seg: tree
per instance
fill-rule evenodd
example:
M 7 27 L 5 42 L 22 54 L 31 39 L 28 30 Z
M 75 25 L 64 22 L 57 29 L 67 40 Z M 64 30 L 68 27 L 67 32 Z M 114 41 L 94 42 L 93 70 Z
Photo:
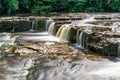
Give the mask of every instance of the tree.
M 30 14 L 31 6 L 31 1 L 33 0 L 19 0 L 19 12 L 29 12 Z
M 17 12 L 22 13 L 32 13 L 39 14 L 43 15 L 48 13 L 51 12 L 87 12 L 85 11 L 92 12 L 120 12 L 120 0 L 0 0 L 0 14 L 9 14 L 9 15 Z
M 120 12 L 120 0 L 109 0 L 108 5 L 110 11 L 116 11 Z
M 38 0 L 34 1 L 35 3 L 32 7 L 31 11 L 33 12 L 31 13 L 38 13 L 42 15 L 43 15 L 51 11 L 52 10 L 52 6 L 51 5 L 53 1 L 51 0 Z
M 7 10 L 7 14 L 9 14 L 9 15 L 17 10 L 18 10 L 19 6 L 18 7 L 19 3 L 18 0 L 3 0 L 4 12 L 5 14 Z
M 87 2 L 87 0 L 69 0 L 69 12 L 83 12 L 85 10 L 85 6 Z M 73 5 L 74 5 L 74 6 L 73 7 Z
M 88 12 L 103 12 L 104 10 L 104 4 L 105 0 L 87 0 L 87 4 L 86 9 Z
M 55 12 L 53 11 L 58 12 L 68 12 L 69 2 L 69 0 L 56 0 L 52 6 L 53 6 L 53 10 L 51 11 Z
M 0 0 L 0 14 L 4 13 L 3 12 L 2 0 Z
M 7 13 L 10 14 L 16 11 L 17 9 L 18 11 L 19 5 L 18 0 L 10 0 L 9 5 L 8 3 L 9 7 Z

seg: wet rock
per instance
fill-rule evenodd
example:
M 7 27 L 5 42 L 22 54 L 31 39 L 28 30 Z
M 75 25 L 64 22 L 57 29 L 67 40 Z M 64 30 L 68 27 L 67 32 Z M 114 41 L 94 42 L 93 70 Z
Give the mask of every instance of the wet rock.
M 76 36 L 77 32 L 77 29 L 71 28 L 70 32 L 69 36 L 70 34 L 69 41 L 71 41 L 73 43 L 77 42 L 76 41 L 77 34 Z
M 97 25 L 110 26 L 114 23 L 110 21 L 92 21 L 87 23 L 95 25 Z
M 0 29 L 0 32 L 11 32 L 13 30 L 13 27 L 14 27 L 14 30 L 15 32 L 23 32 L 23 31 L 26 31 L 29 30 L 29 26 L 31 26 L 29 21 L 11 21 L 10 23 L 9 21 L 4 21 L 4 22 L 2 21 L 2 22 L 0 22 L 0 27 L 1 29 Z M 5 27 L 4 26 L 5 26 Z M 22 27 L 21 27 L 22 26 Z M 4 27 L 4 28 L 3 27 Z
M 107 55 L 118 56 L 118 50 L 117 39 L 115 40 L 114 41 L 115 37 L 112 41 L 110 38 L 104 37 L 101 35 L 97 34 L 96 36 L 94 35 L 90 36 L 92 37 L 88 39 L 90 39 L 88 43 L 89 45 L 89 49 L 93 51 L 94 51 Z
M 14 52 L 16 48 L 11 46 L 12 47 L 7 47 L 5 48 L 5 52 L 10 53 L 14 53 Z
M 0 53 L 0 59 L 2 59 L 5 55 L 2 53 Z
M 45 31 L 46 31 L 46 24 L 45 19 L 37 19 L 36 21 L 35 19 L 35 23 L 34 27 L 35 25 L 35 30 L 40 32 Z
M 108 31 L 112 31 L 112 29 L 107 27 L 93 27 L 92 30 L 95 34 L 96 33 Z
M 23 48 L 16 50 L 16 53 L 20 53 L 23 52 L 21 53 L 31 54 L 35 54 L 35 53 L 47 55 L 55 57 L 64 58 L 67 56 L 71 57 L 73 60 L 74 61 L 76 55 L 76 58 L 79 54 L 79 58 L 83 58 L 84 56 L 85 55 L 81 52 L 77 50 L 72 47 L 71 47 L 66 44 L 59 43 L 51 44 L 49 45 L 45 43 L 40 43 L 30 42 L 26 42 L 23 44 L 25 48 Z M 32 50 L 34 51 L 31 51 Z
M 102 36 L 106 37 L 115 38 L 119 38 L 120 37 L 120 33 L 116 32 L 99 32 Z
M 100 20 L 107 20 L 112 19 L 111 16 L 98 16 L 96 17 L 95 18 L 95 19 Z

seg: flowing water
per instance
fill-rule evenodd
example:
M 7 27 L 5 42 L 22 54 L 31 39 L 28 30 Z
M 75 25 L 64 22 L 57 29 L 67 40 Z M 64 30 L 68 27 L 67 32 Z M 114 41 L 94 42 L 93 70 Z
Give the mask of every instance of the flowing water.
M 79 39 L 78 44 L 81 45 L 79 46 L 83 48 L 84 47 L 83 44 L 84 44 L 83 41 L 84 38 L 83 37 L 84 32 L 81 32 L 79 36 L 77 37 L 79 38 L 78 41 Z
M 119 59 L 115 62 L 108 63 L 104 64 L 106 65 L 106 67 L 98 69 L 99 70 L 92 71 L 88 74 L 91 74 L 93 76 L 99 77 L 99 80 L 119 80 L 120 78 L 120 66 L 119 68 L 120 64 L 120 59 L 118 58 Z
M 16 25 L 12 24 L 12 31 L 10 32 L 15 32 L 15 26 Z
M 2 34 L 0 38 L 0 46 L 5 45 L 14 45 L 16 43 L 14 43 L 16 39 L 18 36 L 11 36 L 11 34 L 9 33 L 4 33 L 6 34 Z
M 118 44 L 118 52 L 117 53 L 120 58 L 120 41 Z
M 59 39 L 67 41 L 69 40 L 69 33 L 71 28 L 69 24 L 64 24 L 66 25 L 62 25 L 57 32 L 56 35 Z
M 56 37 L 59 37 L 62 30 L 65 26 L 66 25 L 62 25 L 59 29 L 56 34 Z
M 76 47 L 78 47 L 82 49 L 86 49 L 87 47 L 87 35 L 83 32 L 79 30 L 77 30 L 76 45 Z
M 55 24 L 55 22 L 51 22 L 51 23 L 48 29 L 48 33 L 52 35 L 54 30 Z
M 50 17 L 48 20 L 47 19 L 45 24 L 46 26 L 46 30 L 47 32 L 50 25 L 52 21 L 53 23 L 53 21 Z
M 69 33 L 69 32 L 71 28 L 69 27 L 64 27 L 62 30 L 60 35 L 59 38 L 67 41 L 69 39 L 69 35 L 68 37 Z
M 36 31 L 35 28 L 35 21 L 33 20 L 31 24 L 30 30 L 28 31 L 32 32 L 35 32 Z
M 0 78 L 2 74 L 3 75 L 7 78 L 2 79 L 1 77 L 1 80 L 119 80 L 120 78 L 120 70 L 119 65 L 120 67 L 120 61 L 118 57 L 118 60 L 111 61 L 108 59 L 103 59 L 94 61 L 90 60 L 85 57 L 84 59 L 80 59 L 77 61 L 69 62 L 64 60 L 60 58 L 56 59 L 52 59 L 47 56 L 46 57 L 42 56 L 38 57 L 35 58 L 31 56 L 26 58 L 16 57 L 11 56 L 9 53 L 5 52 L 5 53 L 0 51 L 0 55 L 6 55 L 10 57 L 6 57 L 7 59 L 2 60 L 4 61 L 0 61 Z M 56 43 L 56 42 L 60 43 L 64 43 L 61 41 L 66 40 L 64 41 L 69 41 L 69 33 L 71 29 L 70 25 L 68 24 L 62 25 L 58 30 L 55 37 L 50 34 L 54 34 L 53 33 L 55 27 L 55 23 L 51 18 L 48 20 L 46 20 L 46 31 L 48 31 L 49 32 L 30 33 L 20 33 L 16 34 L 16 36 L 11 36 L 11 34 L 9 33 L 1 34 L 0 39 L 0 46 L 4 45 L 5 44 L 9 45 L 13 45 L 15 44 L 15 40 L 18 38 L 17 36 L 19 36 L 19 40 L 20 39 L 24 41 L 28 41 L 43 42 L 48 46 L 41 46 L 44 47 L 48 47 L 49 49 L 49 45 L 52 45 Z M 81 48 L 86 48 L 87 44 L 87 35 L 83 32 L 79 30 L 77 30 L 77 33 L 76 42 L 79 46 Z M 30 31 L 35 31 L 35 21 L 32 21 L 32 25 L 31 26 Z M 83 24 L 91 20 L 93 20 L 93 17 L 90 17 L 88 20 L 86 19 L 82 22 Z M 31 47 L 30 49 L 29 47 L 30 51 L 26 50 L 26 46 L 25 48 L 26 52 L 34 54 L 32 53 L 35 53 L 31 51 Z M 118 45 L 118 54 L 120 54 L 120 42 Z M 35 47 L 40 48 L 35 45 L 30 45 L 33 47 Z M 20 56 L 24 56 L 21 49 L 21 53 Z M 3 70 L 4 74 L 2 72 Z

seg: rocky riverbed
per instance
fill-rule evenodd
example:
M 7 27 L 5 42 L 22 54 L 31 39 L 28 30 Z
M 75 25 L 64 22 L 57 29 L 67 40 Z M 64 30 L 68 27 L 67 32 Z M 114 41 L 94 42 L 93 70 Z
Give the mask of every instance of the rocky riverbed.
M 115 74 L 113 77 L 109 77 L 109 71 L 108 73 L 104 73 L 107 75 L 105 76 L 100 76 L 102 75 L 96 72 L 97 71 L 103 68 L 107 68 L 108 64 L 116 64 L 108 59 L 111 59 L 109 58 L 94 54 L 85 54 L 77 49 L 76 49 L 72 47 L 67 44 L 60 43 L 44 42 L 46 43 L 26 41 L 22 43 L 17 44 L 19 45 L 3 46 L 1 49 L 1 62 L 0 60 L 1 69 L 0 73 L 1 78 L 0 80 L 94 80 L 98 79 L 103 80 L 109 80 L 113 79 L 116 80 L 118 79 L 118 75 L 116 78 Z M 113 72 L 117 73 L 116 71 Z
M 1 32 L 7 31 L 13 33 L 6 33 L 8 32 L 2 33 L 0 35 L 0 80 L 119 80 L 120 78 L 119 65 L 120 67 L 120 59 L 118 58 L 120 53 L 120 42 L 119 25 L 120 19 L 118 14 L 93 14 L 72 13 L 68 14 L 60 15 L 61 14 L 55 15 L 55 14 L 48 17 L 28 16 L 30 17 L 1 17 L 0 24 Z M 71 28 L 70 33 L 67 33 L 69 38 L 66 42 L 62 40 L 60 40 L 58 36 L 56 36 L 58 30 L 62 25 L 67 28 L 61 28 L 67 31 L 69 26 Z M 47 21 L 46 21 L 48 18 L 53 19 L 56 24 L 50 28 L 50 33 L 45 32 L 46 31 L 44 30 L 49 30 L 48 28 Z M 29 32 L 31 31 L 31 24 L 33 25 L 34 22 L 34 28 L 33 32 Z M 66 34 L 64 30 L 58 35 L 62 34 Z M 63 38 L 67 39 L 66 37 L 61 35 L 61 39 Z M 38 32 L 40 31 L 44 31 L 44 32 Z M 5 26 L 5 29 L 2 28 Z M 50 24 L 49 22 L 48 20 L 48 24 Z M 77 43 L 78 47 L 76 45 Z

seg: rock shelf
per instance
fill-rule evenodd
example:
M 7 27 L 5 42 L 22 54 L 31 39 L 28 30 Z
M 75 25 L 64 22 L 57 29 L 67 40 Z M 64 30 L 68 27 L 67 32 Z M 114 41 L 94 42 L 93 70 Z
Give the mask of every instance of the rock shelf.
M 7 39 L 11 40 L 14 36 L 18 35 L 17 36 L 14 41 L 15 45 L 7 44 L 5 45 L 5 41 L 2 42 L 1 41 L 0 54 L 0 75 L 1 79 L 0 80 L 99 80 L 119 80 L 120 78 L 118 70 L 120 70 L 119 65 L 119 61 L 120 61 L 118 57 L 120 56 L 120 32 L 119 28 L 120 24 L 120 19 L 118 14 L 100 14 L 102 15 L 97 14 L 77 13 L 71 13 L 67 14 L 51 14 L 47 17 L 33 16 L 22 17 L 18 16 L 10 17 L 1 17 L 0 20 L 0 32 L 13 32 L 8 34 L 6 33 L 1 33 L 0 35 L 1 39 L 5 40 Z M 61 43 L 53 41 L 48 41 L 50 35 L 51 37 L 56 36 L 56 34 L 58 30 L 62 25 L 64 25 L 62 29 L 66 30 L 67 34 L 68 38 L 69 44 L 65 43 Z M 41 33 L 38 32 L 47 31 L 49 27 L 45 27 L 51 25 L 49 21 L 49 25 L 46 25 L 47 21 L 47 20 L 51 20 L 55 22 L 55 26 L 51 26 L 52 30 L 53 29 L 51 34 Z M 33 24 L 34 22 L 35 32 L 29 32 L 30 28 Z M 47 39 L 44 40 L 44 36 L 46 37 L 47 35 Z M 35 39 L 39 39 L 38 41 L 34 41 Z M 54 38 L 59 38 L 58 36 Z M 68 29 L 71 31 L 67 31 Z M 72 46 L 68 45 L 71 44 Z M 4 42 L 3 46 L 2 44 Z M 4 36 L 6 35 L 7 37 Z M 41 40 L 43 39 L 44 41 Z M 75 48 L 77 47 L 78 49 Z M 111 55 L 112 57 L 109 56 Z

